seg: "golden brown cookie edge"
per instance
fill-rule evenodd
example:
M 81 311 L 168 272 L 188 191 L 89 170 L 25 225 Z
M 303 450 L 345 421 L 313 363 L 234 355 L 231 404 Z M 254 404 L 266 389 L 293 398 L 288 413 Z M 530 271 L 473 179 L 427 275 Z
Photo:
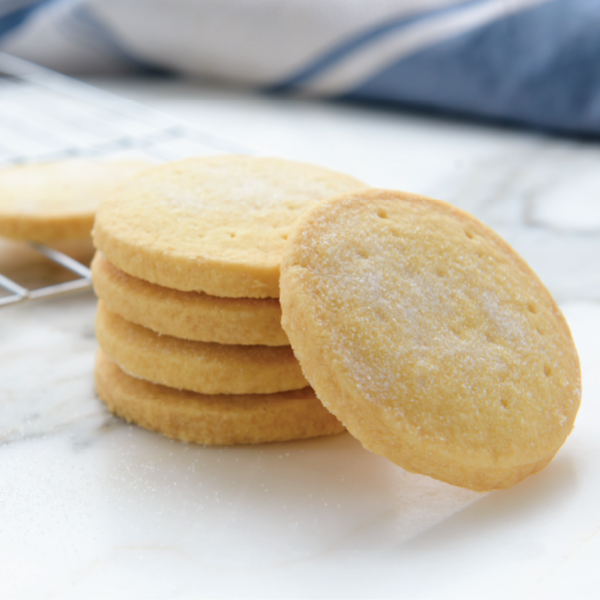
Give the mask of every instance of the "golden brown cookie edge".
M 310 388 L 296 392 L 269 395 L 243 396 L 210 396 L 177 390 L 137 379 L 126 374 L 99 349 L 96 360 L 95 373 L 96 389 L 101 400 L 106 403 L 110 411 L 128 421 L 171 438 L 207 445 L 253 444 L 297 440 L 340 433 L 345 429 L 338 420 L 321 405 Z

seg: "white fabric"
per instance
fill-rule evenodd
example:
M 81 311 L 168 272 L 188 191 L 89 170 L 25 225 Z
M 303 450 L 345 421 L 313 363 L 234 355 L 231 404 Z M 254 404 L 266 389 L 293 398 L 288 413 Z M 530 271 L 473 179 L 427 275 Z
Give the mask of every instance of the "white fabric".
M 41 8 L 29 21 L 0 46 L 2 50 L 49 67 L 69 72 L 94 72 L 128 68 L 129 64 L 117 49 L 133 58 L 182 73 L 216 77 L 262 85 L 274 83 L 308 64 L 330 49 L 364 31 L 388 21 L 460 3 L 458 0 L 296 0 L 63 0 Z M 91 15 L 112 33 L 112 44 L 92 32 L 78 13 L 82 10 Z

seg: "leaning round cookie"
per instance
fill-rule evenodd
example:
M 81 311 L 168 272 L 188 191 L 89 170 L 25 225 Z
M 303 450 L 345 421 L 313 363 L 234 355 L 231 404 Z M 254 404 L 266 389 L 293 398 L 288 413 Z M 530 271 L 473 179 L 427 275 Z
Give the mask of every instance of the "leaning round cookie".
M 14 239 L 47 242 L 62 240 L 89 239 L 96 211 L 101 199 L 119 183 L 154 164 L 148 161 L 128 159 L 106 161 L 81 159 L 52 163 L 31 164 L 0 169 L 0 235 Z
M 107 308 L 129 321 L 151 329 L 159 333 L 185 339 L 226 344 L 289 346 L 289 341 L 281 326 L 281 309 L 278 300 L 269 298 L 262 299 L 226 298 L 212 296 L 199 292 L 184 292 L 156 285 L 131 276 L 116 268 L 98 252 L 91 264 L 95 292 L 98 297 L 103 300 Z
M 103 302 L 99 301 L 96 322 L 96 334 L 100 348 L 128 374 L 156 383 L 179 389 L 184 389 L 206 394 L 265 394 L 300 389 L 308 385 L 290 347 L 227 345 L 185 340 L 166 335 L 162 336 L 146 328 L 129 322 L 106 308 Z
M 317 202 L 333 195 L 366 187 L 354 178 L 319 167 L 275 158 L 259 158 L 228 155 L 185 159 L 154 168 L 120 186 L 102 201 L 94 226 L 94 243 L 112 264 L 128 274 L 165 287 L 186 291 L 201 291 L 214 296 L 249 298 L 279 297 L 280 260 L 290 227 L 303 211 Z
M 565 320 L 550 294 L 530 268 L 499 236 L 471 216 L 443 202 L 401 192 L 375 190 L 332 198 L 302 216 L 290 238 L 282 264 L 281 295 L 284 327 L 307 378 L 322 401 L 367 448 L 386 457 L 406 469 L 474 490 L 507 488 L 547 465 L 571 431 L 581 399 L 578 355 Z
M 129 376 L 99 350 L 96 361 L 95 378 L 98 395 L 108 406 L 111 412 L 143 427 L 180 440 L 208 445 L 249 444 L 295 440 L 344 432 L 344 427 L 319 401 L 311 388 L 271 394 L 236 395 L 207 395 L 169 388 Z

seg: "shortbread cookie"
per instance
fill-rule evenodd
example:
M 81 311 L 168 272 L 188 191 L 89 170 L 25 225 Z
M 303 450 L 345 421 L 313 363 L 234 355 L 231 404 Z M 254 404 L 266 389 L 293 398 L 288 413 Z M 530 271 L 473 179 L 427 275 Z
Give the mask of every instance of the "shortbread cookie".
M 148 161 L 125 159 L 109 161 L 91 160 L 74 160 L 52 163 L 33 164 L 10 167 L 0 170 L 0 235 L 15 239 L 44 242 L 89 238 L 97 208 L 100 201 L 115 185 L 153 164 Z
M 107 308 L 129 321 L 151 329 L 159 333 L 185 339 L 226 344 L 261 345 L 281 346 L 290 344 L 281 326 L 281 308 L 277 299 L 245 299 L 216 297 L 199 292 L 184 292 L 156 285 L 126 274 L 112 265 L 98 252 L 92 263 L 92 276 L 97 296 L 104 301 Z
M 111 411 L 129 421 L 176 439 L 208 445 L 249 444 L 293 440 L 340 433 L 344 430 L 343 425 L 330 413 L 326 410 L 309 387 L 300 390 L 270 394 L 234 395 L 207 395 L 173 389 L 129 376 L 99 350 L 96 362 L 95 376 L 98 395 L 108 406 Z
M 96 324 L 96 333 L 100 348 L 128 374 L 156 383 L 179 389 L 184 389 L 206 394 L 265 394 L 300 389 L 308 385 L 290 347 L 226 345 L 185 340 L 169 336 L 162 336 L 146 328 L 129 322 L 106 309 L 103 302 L 99 300 Z
M 279 297 L 280 258 L 291 225 L 304 210 L 320 200 L 336 194 L 366 187 L 354 178 L 319 167 L 273 158 L 258 158 L 228 155 L 186 159 L 157 167 L 126 183 L 103 199 L 94 227 L 94 243 L 112 264 L 128 274 L 165 287 L 186 291 L 201 291 L 214 296 L 249 298 Z
M 571 431 L 581 398 L 578 356 L 565 319 L 550 295 L 531 269 L 499 236 L 471 216 L 443 202 L 401 192 L 374 190 L 330 199 L 302 216 L 290 238 L 282 265 L 281 294 L 284 327 L 308 379 L 321 400 L 367 448 L 386 457 L 406 469 L 474 490 L 507 488 L 547 465 Z

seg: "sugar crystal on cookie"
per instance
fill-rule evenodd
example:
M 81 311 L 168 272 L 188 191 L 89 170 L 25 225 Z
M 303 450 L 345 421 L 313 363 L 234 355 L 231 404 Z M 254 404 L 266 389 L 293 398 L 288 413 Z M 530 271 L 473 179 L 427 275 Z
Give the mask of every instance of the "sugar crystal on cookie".
M 283 324 L 304 369 L 320 398 L 364 445 L 409 469 L 474 489 L 504 488 L 547 464 L 570 431 L 580 399 L 578 358 L 568 328 L 558 308 L 539 280 L 503 240 L 472 217 L 445 204 L 406 193 L 373 190 L 336 197 L 309 211 L 298 223 L 288 245 L 282 272 Z

